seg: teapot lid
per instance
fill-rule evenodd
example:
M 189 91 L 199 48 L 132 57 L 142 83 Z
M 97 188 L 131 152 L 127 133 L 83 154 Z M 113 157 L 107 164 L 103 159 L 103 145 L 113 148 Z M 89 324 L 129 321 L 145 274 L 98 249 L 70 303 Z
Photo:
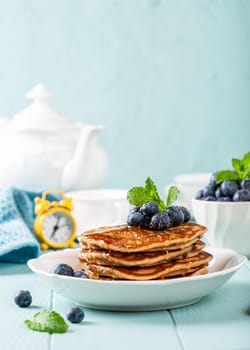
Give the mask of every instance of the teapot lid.
M 33 100 L 31 104 L 27 107 L 22 110 L 13 117 L 8 124 L 8 128 L 12 130 L 19 130 L 36 129 L 48 131 L 53 131 L 64 128 L 67 128 L 71 126 L 71 123 L 67 117 L 51 108 L 48 104 L 48 99 L 54 95 L 42 84 L 37 84 L 39 85 L 34 86 L 30 91 L 26 93 L 26 97 Z

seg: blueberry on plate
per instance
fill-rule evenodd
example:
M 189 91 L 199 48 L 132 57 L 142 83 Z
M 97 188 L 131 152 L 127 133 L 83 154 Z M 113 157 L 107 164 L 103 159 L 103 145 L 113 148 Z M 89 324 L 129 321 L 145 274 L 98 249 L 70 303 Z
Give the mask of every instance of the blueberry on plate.
M 74 276 L 74 271 L 71 266 L 67 265 L 69 264 L 59 263 L 61 264 L 58 264 L 52 268 L 51 273 L 56 274 L 68 276 Z
M 159 212 L 159 210 L 157 204 L 151 201 L 147 201 L 149 202 L 146 202 L 141 206 L 140 211 L 141 212 L 146 216 L 151 216 L 151 217 L 158 212 Z
M 166 211 L 170 218 L 172 222 L 172 225 L 175 226 L 182 224 L 184 221 L 184 215 L 182 211 L 179 206 L 170 206 Z
M 233 197 L 233 201 L 250 201 L 250 191 L 249 191 L 246 189 L 241 189 L 237 191 L 236 191 Z
M 71 309 L 66 315 L 67 319 L 72 323 L 79 323 L 83 320 L 84 316 L 85 315 L 83 310 L 79 307 L 75 307 Z
M 32 302 L 32 297 L 29 291 L 27 290 L 19 290 L 15 295 L 14 300 L 16 304 L 20 307 L 28 307 Z
M 169 228 L 171 225 L 171 220 L 169 216 L 166 212 L 159 212 L 152 216 L 152 217 L 151 221 L 149 225 L 150 228 L 154 230 L 163 230 Z
M 84 272 L 77 270 L 76 271 L 75 269 L 74 274 L 73 276 L 79 278 L 88 278 L 88 277 Z

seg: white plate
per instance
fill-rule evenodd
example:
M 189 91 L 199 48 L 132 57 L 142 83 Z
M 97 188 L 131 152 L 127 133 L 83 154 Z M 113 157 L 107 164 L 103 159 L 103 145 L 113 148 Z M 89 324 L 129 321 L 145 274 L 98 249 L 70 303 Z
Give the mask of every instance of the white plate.
M 210 248 L 206 250 L 212 254 L 213 258 L 209 266 L 209 273 L 205 275 L 167 280 L 139 281 L 107 281 L 87 279 L 51 274 L 50 271 L 57 263 L 65 263 L 70 265 L 75 269 L 79 269 L 78 257 L 79 249 L 68 249 L 44 254 L 37 259 L 28 260 L 28 265 L 31 270 L 41 276 L 55 292 L 60 294 L 73 300 L 77 303 L 86 307 L 103 310 L 136 311 L 146 311 L 167 309 L 189 305 L 198 301 L 222 285 L 241 267 L 246 263 L 247 258 L 238 254 L 232 250 L 226 249 Z

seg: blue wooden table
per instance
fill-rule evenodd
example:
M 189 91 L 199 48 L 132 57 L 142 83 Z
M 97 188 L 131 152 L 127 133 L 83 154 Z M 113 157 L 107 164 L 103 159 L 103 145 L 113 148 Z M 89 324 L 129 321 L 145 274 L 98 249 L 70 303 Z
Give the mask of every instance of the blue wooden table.
M 31 331 L 24 323 L 24 319 L 32 319 L 35 312 L 44 309 L 55 310 L 65 317 L 66 312 L 75 304 L 71 301 L 49 290 L 35 274 L 24 264 L 18 264 L 0 263 L 0 308 L 1 312 L 0 333 L 0 350 L 26 350 L 30 349 L 43 350 L 61 350 L 72 349 L 97 350 L 101 349 L 116 350 L 136 350 L 140 349 L 147 350 L 157 349 L 182 350 L 250 350 L 250 261 L 248 264 L 241 268 L 227 283 L 199 302 L 190 306 L 177 309 L 151 312 L 110 312 L 98 311 L 84 308 L 85 317 L 81 324 L 69 324 L 69 329 L 67 333 L 50 335 L 45 333 Z M 27 289 L 31 292 L 33 299 L 32 305 L 27 308 L 19 308 L 14 302 L 14 294 L 21 289 Z

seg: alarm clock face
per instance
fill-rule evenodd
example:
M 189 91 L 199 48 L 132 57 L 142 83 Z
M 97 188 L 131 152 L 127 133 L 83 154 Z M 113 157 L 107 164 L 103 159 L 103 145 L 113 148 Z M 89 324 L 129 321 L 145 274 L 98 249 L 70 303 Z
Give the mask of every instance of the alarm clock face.
M 43 228 L 43 233 L 48 241 L 55 244 L 61 244 L 68 241 L 72 236 L 74 229 L 74 225 L 72 220 L 70 216 L 62 212 L 53 212 L 49 214 L 48 214 L 46 218 L 44 220 L 42 230 Z

